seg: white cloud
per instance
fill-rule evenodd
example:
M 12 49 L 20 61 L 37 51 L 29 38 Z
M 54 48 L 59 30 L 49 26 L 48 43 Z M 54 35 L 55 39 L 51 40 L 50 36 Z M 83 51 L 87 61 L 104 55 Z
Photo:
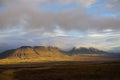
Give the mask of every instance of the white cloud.
M 103 32 L 110 32 L 114 30 L 111 29 L 107 29 L 103 30 Z
M 33 39 L 29 39 L 26 41 L 33 43 L 34 43 L 34 40 Z
M 100 37 L 105 37 L 105 35 L 103 34 L 91 34 L 87 36 L 97 38 Z

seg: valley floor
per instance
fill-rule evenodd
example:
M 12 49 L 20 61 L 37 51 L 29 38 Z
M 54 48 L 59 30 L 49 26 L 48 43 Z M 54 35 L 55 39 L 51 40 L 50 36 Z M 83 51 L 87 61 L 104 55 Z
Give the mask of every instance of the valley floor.
M 46 63 L 32 63 L 20 64 L 4 65 L 0 65 L 0 80 L 120 80 L 120 62 L 50 62 Z

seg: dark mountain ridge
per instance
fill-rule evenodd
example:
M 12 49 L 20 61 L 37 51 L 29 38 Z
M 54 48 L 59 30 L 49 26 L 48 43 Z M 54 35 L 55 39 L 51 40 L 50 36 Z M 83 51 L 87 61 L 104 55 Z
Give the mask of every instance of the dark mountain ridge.
M 86 47 L 82 47 L 78 48 L 74 47 L 70 52 L 72 54 L 104 54 L 108 53 L 108 52 L 101 50 L 91 47 L 87 48 Z

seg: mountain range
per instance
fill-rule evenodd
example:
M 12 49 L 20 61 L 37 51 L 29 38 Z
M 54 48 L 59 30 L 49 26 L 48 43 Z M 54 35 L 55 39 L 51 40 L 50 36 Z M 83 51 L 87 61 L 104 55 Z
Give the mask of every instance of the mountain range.
M 26 61 L 32 62 L 33 61 L 37 62 L 44 61 L 79 61 L 84 60 L 82 61 L 87 60 L 87 61 L 91 60 L 89 61 L 94 60 L 109 60 L 114 58 L 115 57 L 117 60 L 119 57 L 116 58 L 117 57 L 112 55 L 111 57 L 111 53 L 109 53 L 105 51 L 97 49 L 92 47 L 88 48 L 83 47 L 77 48 L 75 47 L 73 48 L 69 51 L 63 51 L 56 47 L 50 47 L 52 46 L 47 47 L 43 46 L 33 46 L 35 47 L 27 46 L 22 46 L 22 47 L 15 49 L 8 50 L 1 53 L 0 56 L 0 61 L 5 61 L 7 60 L 8 62 L 12 60 L 14 62 L 13 60 Z

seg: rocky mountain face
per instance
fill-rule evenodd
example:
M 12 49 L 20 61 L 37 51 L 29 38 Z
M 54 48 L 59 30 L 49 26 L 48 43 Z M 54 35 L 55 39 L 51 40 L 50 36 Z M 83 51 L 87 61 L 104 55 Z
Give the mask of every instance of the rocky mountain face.
M 22 47 L 15 49 L 6 51 L 0 54 L 0 58 L 4 58 L 2 59 L 7 58 L 14 58 L 29 59 L 43 57 L 50 57 L 55 56 L 57 57 L 58 55 L 59 57 L 64 55 L 63 54 L 58 48 L 52 47 L 37 46 L 33 47 L 29 46 L 22 46 Z
M 35 46 L 34 48 L 35 52 L 39 54 L 39 56 L 43 57 L 46 56 L 52 57 L 53 56 L 63 56 L 63 54 L 61 50 L 59 48 L 55 47 L 49 47 L 39 46 Z

